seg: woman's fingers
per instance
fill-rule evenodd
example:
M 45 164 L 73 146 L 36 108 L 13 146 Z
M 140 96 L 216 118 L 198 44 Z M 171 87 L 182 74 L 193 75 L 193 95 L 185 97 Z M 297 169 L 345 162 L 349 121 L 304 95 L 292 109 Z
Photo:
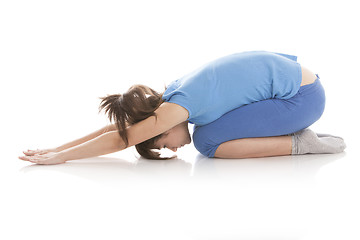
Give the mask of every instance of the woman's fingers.
M 36 154 L 44 154 L 48 152 L 47 150 L 43 150 L 37 149 L 35 150 L 31 150 L 23 151 L 24 154 L 28 156 L 32 156 Z
M 21 160 L 28 161 L 30 161 L 24 156 L 19 156 L 18 158 Z
M 23 151 L 23 153 L 27 156 L 32 156 L 34 154 L 31 152 L 27 151 Z
M 31 158 L 28 156 L 19 156 L 19 159 L 26 161 L 32 162 L 35 163 L 33 158 Z
M 19 159 L 26 161 L 28 161 L 33 162 L 34 160 L 35 159 L 31 156 L 19 156 Z
M 30 150 L 28 149 L 27 151 L 23 151 L 24 154 L 28 156 L 31 156 L 35 154 L 38 150 L 39 149 L 35 150 Z
M 26 161 L 27 161 L 38 164 L 55 164 L 64 163 L 65 161 L 58 157 L 57 153 L 51 152 L 41 155 L 39 154 L 37 154 L 33 156 L 19 156 L 19 159 Z
M 45 160 L 47 159 L 43 159 L 41 156 L 35 155 L 33 156 L 19 156 L 19 159 L 27 161 L 34 163 L 41 164 L 43 160 Z

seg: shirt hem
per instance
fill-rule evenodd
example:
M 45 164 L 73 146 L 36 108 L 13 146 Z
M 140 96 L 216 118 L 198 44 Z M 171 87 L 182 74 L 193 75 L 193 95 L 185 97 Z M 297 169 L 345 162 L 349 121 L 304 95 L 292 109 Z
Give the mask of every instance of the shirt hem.
M 298 80 L 299 84 L 298 82 L 298 88 L 300 89 L 301 84 L 302 80 L 302 68 L 300 64 L 298 62 L 299 67 L 298 68 Z

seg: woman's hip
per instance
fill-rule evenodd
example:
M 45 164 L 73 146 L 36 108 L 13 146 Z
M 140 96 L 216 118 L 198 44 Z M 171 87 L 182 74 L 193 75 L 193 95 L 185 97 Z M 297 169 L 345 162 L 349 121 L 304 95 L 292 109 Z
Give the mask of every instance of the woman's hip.
M 287 107 L 291 110 L 300 114 L 304 114 L 308 117 L 311 117 L 317 119 L 323 114 L 325 107 L 326 100 L 325 91 L 320 81 L 320 77 L 316 73 L 317 79 L 311 84 L 301 86 L 297 94 L 292 97 L 292 98 L 285 100 L 280 101 L 279 103 Z

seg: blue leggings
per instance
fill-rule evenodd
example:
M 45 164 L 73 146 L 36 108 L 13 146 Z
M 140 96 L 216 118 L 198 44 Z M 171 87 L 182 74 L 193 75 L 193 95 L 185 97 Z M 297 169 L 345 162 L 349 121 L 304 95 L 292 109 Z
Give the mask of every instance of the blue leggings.
M 324 89 L 320 81 L 320 77 L 316 74 L 317 78 L 314 83 L 306 85 L 300 87 L 298 93 L 289 99 L 268 99 L 252 103 L 235 109 L 225 114 L 218 119 L 206 125 L 194 127 L 193 137 L 193 141 L 196 148 L 200 153 L 208 157 L 213 157 L 220 144 L 231 140 L 245 138 L 264 137 L 285 135 L 293 133 L 305 128 L 311 125 L 319 119 L 323 113 L 325 106 L 325 94 Z

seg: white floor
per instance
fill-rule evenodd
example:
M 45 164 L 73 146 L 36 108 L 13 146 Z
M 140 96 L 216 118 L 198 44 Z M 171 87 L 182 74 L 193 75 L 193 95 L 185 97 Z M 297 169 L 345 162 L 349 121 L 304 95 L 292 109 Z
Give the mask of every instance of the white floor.
M 209 159 L 196 152 L 192 145 L 178 151 L 178 158 L 170 161 L 151 161 L 136 157 L 135 148 L 91 159 L 73 161 L 60 165 L 43 166 L 30 164 L 16 159 L 21 149 L 16 147 L 16 152 L 6 155 L 1 163 L 2 198 L 1 203 L 2 235 L 12 239 L 22 239 L 28 236 L 35 236 L 40 239 L 212 239 L 358 239 L 360 235 L 357 229 L 359 225 L 359 197 L 358 193 L 359 173 L 359 156 L 356 151 L 355 140 L 347 137 L 348 147 L 345 153 L 231 160 L 227 159 Z
M 0 239 L 12 240 L 25 239 L 105 239 L 240 240 L 360 240 L 360 185 L 359 123 L 358 106 L 360 40 L 356 26 L 360 19 L 356 1 L 329 2 L 317 1 L 236 1 L 119 1 L 37 1 L 1 1 L 0 7 L 0 49 L 1 110 L 0 213 Z M 313 131 L 343 136 L 348 146 L 343 154 L 290 156 L 249 159 L 209 159 L 198 153 L 192 145 L 178 151 L 178 159 L 167 161 L 153 161 L 139 158 L 134 148 L 96 158 L 72 161 L 62 165 L 40 166 L 17 159 L 25 149 L 53 147 L 83 136 L 107 124 L 106 116 L 97 113 L 99 97 L 108 94 L 125 92 L 132 84 L 141 83 L 162 91 L 163 85 L 216 58 L 236 51 L 265 50 L 297 55 L 300 63 L 319 74 L 327 96 L 326 109 L 321 119 L 310 127 Z

